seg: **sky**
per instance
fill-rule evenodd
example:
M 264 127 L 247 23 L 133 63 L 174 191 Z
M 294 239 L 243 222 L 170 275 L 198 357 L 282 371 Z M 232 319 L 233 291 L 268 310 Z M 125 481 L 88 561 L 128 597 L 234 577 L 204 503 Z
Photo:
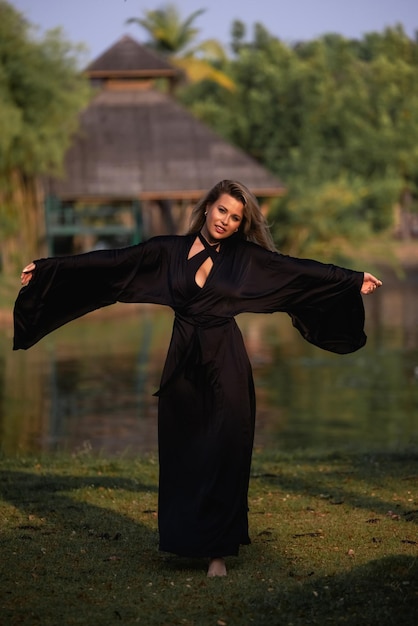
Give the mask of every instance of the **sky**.
M 285 2 L 277 0 L 168 0 L 178 8 L 181 16 L 186 19 L 196 10 L 205 9 L 204 13 L 197 18 L 194 24 L 200 31 L 197 41 L 214 38 L 227 46 L 230 41 L 231 24 L 237 18 L 248 26 L 248 38 L 252 38 L 252 27 L 257 22 L 263 24 L 271 34 L 290 44 L 300 41 L 313 39 L 330 32 L 337 33 L 349 38 L 361 38 L 366 32 L 381 31 L 386 27 L 401 24 L 408 35 L 413 38 L 418 28 L 418 0 L 289 0 Z M 45 30 L 61 26 L 67 39 L 74 43 L 84 43 L 87 47 L 86 62 L 94 59 L 126 34 L 133 36 L 142 44 L 147 40 L 147 32 L 137 25 L 126 25 L 126 20 L 132 17 L 143 17 L 145 11 L 161 8 L 167 4 L 167 0 L 8 0 L 10 4 L 26 16 L 30 23 L 38 27 L 40 37 Z

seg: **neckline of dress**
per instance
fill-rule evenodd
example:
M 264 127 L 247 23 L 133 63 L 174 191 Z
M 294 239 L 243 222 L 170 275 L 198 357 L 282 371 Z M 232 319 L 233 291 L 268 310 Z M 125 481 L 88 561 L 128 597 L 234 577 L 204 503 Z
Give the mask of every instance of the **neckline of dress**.
M 216 249 L 216 248 L 221 246 L 221 242 L 219 241 L 214 244 L 209 243 L 206 238 L 202 235 L 200 231 L 198 233 L 198 237 L 205 247 L 209 247 L 211 249 Z

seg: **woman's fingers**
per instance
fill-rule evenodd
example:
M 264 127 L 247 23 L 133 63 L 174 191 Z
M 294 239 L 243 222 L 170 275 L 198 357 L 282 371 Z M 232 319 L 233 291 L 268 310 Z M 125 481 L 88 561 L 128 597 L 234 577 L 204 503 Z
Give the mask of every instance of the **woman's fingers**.
M 35 265 L 34 263 L 30 263 L 24 268 L 23 269 L 21 275 L 21 282 L 22 286 L 26 286 L 30 281 L 32 278 L 32 274 L 35 269 Z
M 378 287 L 382 286 L 382 281 L 369 273 L 365 272 L 362 286 L 361 293 L 367 295 L 374 292 Z

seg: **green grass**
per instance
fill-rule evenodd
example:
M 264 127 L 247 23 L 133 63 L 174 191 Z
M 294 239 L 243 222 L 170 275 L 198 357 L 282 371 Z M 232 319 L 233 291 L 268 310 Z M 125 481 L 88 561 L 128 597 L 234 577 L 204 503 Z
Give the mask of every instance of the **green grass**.
M 250 491 L 250 525 L 253 544 L 242 549 L 239 557 L 228 559 L 228 578 L 207 579 L 205 560 L 182 559 L 158 553 L 157 517 L 157 463 L 154 457 L 139 459 L 106 459 L 85 454 L 2 460 L 0 478 L 1 501 L 0 506 L 0 623 L 5 626 L 40 624 L 44 626 L 71 625 L 106 626 L 111 624 L 178 625 L 199 626 L 345 624 L 359 625 L 418 624 L 418 454 L 412 451 L 389 455 L 329 454 L 280 456 L 255 454 Z

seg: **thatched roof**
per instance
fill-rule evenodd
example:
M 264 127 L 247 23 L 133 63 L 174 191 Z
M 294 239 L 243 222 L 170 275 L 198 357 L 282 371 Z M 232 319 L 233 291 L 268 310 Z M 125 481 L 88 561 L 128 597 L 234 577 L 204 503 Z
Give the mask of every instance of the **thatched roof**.
M 130 36 L 126 35 L 109 48 L 96 59 L 89 64 L 84 72 L 91 78 L 95 78 L 136 77 L 141 78 L 150 77 L 154 78 L 159 77 L 175 78 L 178 74 L 178 70 L 171 65 L 166 60 L 140 44 Z
M 67 200 L 92 199 L 110 201 L 114 199 L 197 199 L 215 183 L 224 178 L 240 180 L 261 197 L 277 196 L 283 192 L 283 186 L 279 180 L 241 150 L 229 144 L 195 118 L 171 96 L 150 88 L 146 82 L 127 80 L 134 73 L 146 70 L 150 76 L 161 71 L 171 71 L 169 65 L 129 37 L 124 37 L 89 66 L 86 70 L 90 76 L 123 79 L 118 84 L 110 82 L 95 97 L 81 116 L 79 131 L 66 155 L 64 168 L 65 176 L 62 180 L 50 180 L 46 191 Z

